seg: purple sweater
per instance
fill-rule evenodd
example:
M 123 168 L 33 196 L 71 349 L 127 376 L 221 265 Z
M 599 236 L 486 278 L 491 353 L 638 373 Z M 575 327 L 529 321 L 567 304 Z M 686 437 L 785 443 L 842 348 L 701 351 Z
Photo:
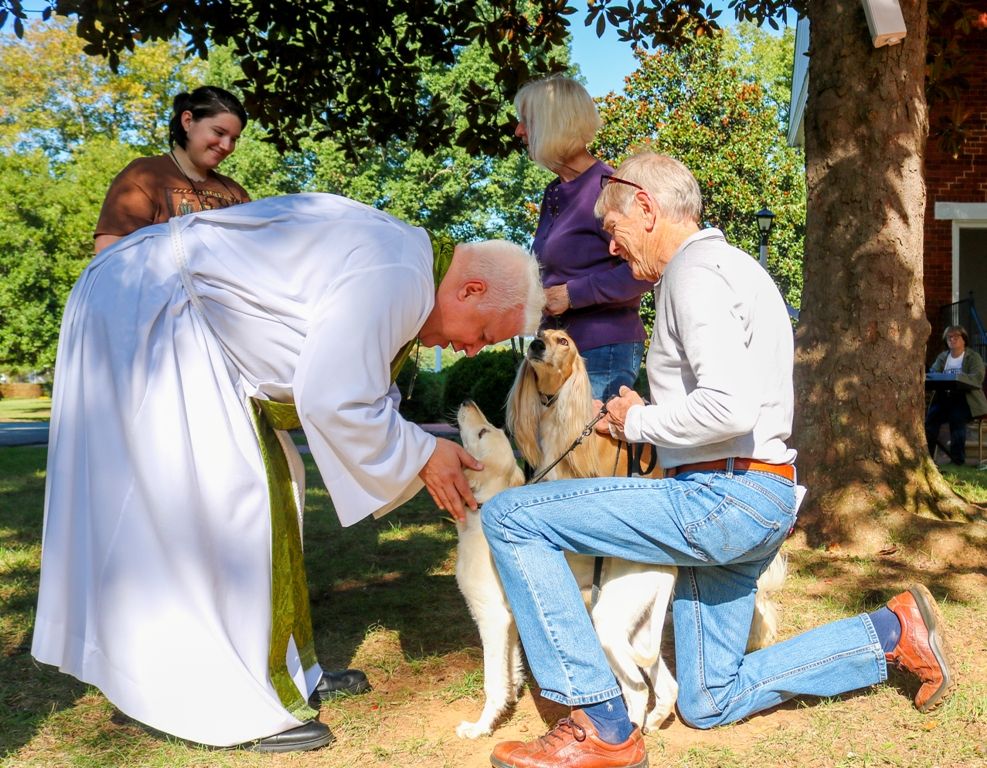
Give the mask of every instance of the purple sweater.
M 534 238 L 533 249 L 541 265 L 544 288 L 567 283 L 571 308 L 558 317 L 545 316 L 541 325 L 545 328 L 565 328 L 582 351 L 615 343 L 642 341 L 647 337 L 639 314 L 640 296 L 652 287 L 650 282 L 635 280 L 626 262 L 609 254 L 609 238 L 593 214 L 593 208 L 600 191 L 600 176 L 614 172 L 608 165 L 599 161 L 572 181 L 566 182 L 556 179 L 547 186 L 543 198 L 538 226 Z

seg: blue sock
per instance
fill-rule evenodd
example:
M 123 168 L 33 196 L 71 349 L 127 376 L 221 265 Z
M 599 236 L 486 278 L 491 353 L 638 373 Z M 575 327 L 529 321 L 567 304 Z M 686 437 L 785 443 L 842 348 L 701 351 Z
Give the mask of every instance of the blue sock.
M 885 606 L 878 610 L 869 614 L 880 642 L 885 653 L 890 653 L 897 647 L 901 634 L 901 626 L 900 621 L 895 613 Z
M 621 744 L 629 738 L 634 729 L 634 725 L 630 721 L 623 699 L 618 696 L 611 699 L 581 708 L 593 723 L 601 740 L 611 744 Z

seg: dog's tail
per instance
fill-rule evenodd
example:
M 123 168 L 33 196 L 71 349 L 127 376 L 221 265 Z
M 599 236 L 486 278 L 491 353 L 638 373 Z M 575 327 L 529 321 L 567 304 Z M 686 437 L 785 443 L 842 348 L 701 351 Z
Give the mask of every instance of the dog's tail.
M 778 608 L 772 597 L 772 593 L 778 591 L 783 587 L 787 574 L 787 559 L 780 551 L 758 580 L 754 611 L 747 647 L 748 652 L 769 646 L 777 639 L 780 624 Z
M 783 586 L 787 576 L 787 558 L 783 553 L 778 552 L 765 571 L 759 578 L 757 584 L 759 592 L 769 593 L 780 590 Z

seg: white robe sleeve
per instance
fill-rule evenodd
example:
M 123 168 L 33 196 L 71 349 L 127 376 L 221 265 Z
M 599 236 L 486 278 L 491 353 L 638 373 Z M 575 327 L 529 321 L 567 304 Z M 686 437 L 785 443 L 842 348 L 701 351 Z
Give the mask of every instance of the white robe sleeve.
M 312 453 L 343 526 L 350 525 L 373 513 L 380 514 L 413 496 L 422 486 L 418 474 L 434 450 L 436 439 L 399 415 L 390 379 L 390 363 L 402 346 L 416 335 L 434 304 L 434 286 L 431 274 L 408 264 L 350 270 L 332 283 L 315 314 L 300 355 L 293 385 L 296 407 Z

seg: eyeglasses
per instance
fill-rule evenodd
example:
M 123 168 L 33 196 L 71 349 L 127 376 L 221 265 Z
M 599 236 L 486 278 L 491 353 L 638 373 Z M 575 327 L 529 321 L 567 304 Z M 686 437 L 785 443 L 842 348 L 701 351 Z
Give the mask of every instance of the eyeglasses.
M 611 174 L 601 174 L 600 181 L 600 190 L 605 189 L 609 184 L 616 183 L 624 184 L 639 190 L 647 192 L 643 186 L 628 180 L 617 177 Z

